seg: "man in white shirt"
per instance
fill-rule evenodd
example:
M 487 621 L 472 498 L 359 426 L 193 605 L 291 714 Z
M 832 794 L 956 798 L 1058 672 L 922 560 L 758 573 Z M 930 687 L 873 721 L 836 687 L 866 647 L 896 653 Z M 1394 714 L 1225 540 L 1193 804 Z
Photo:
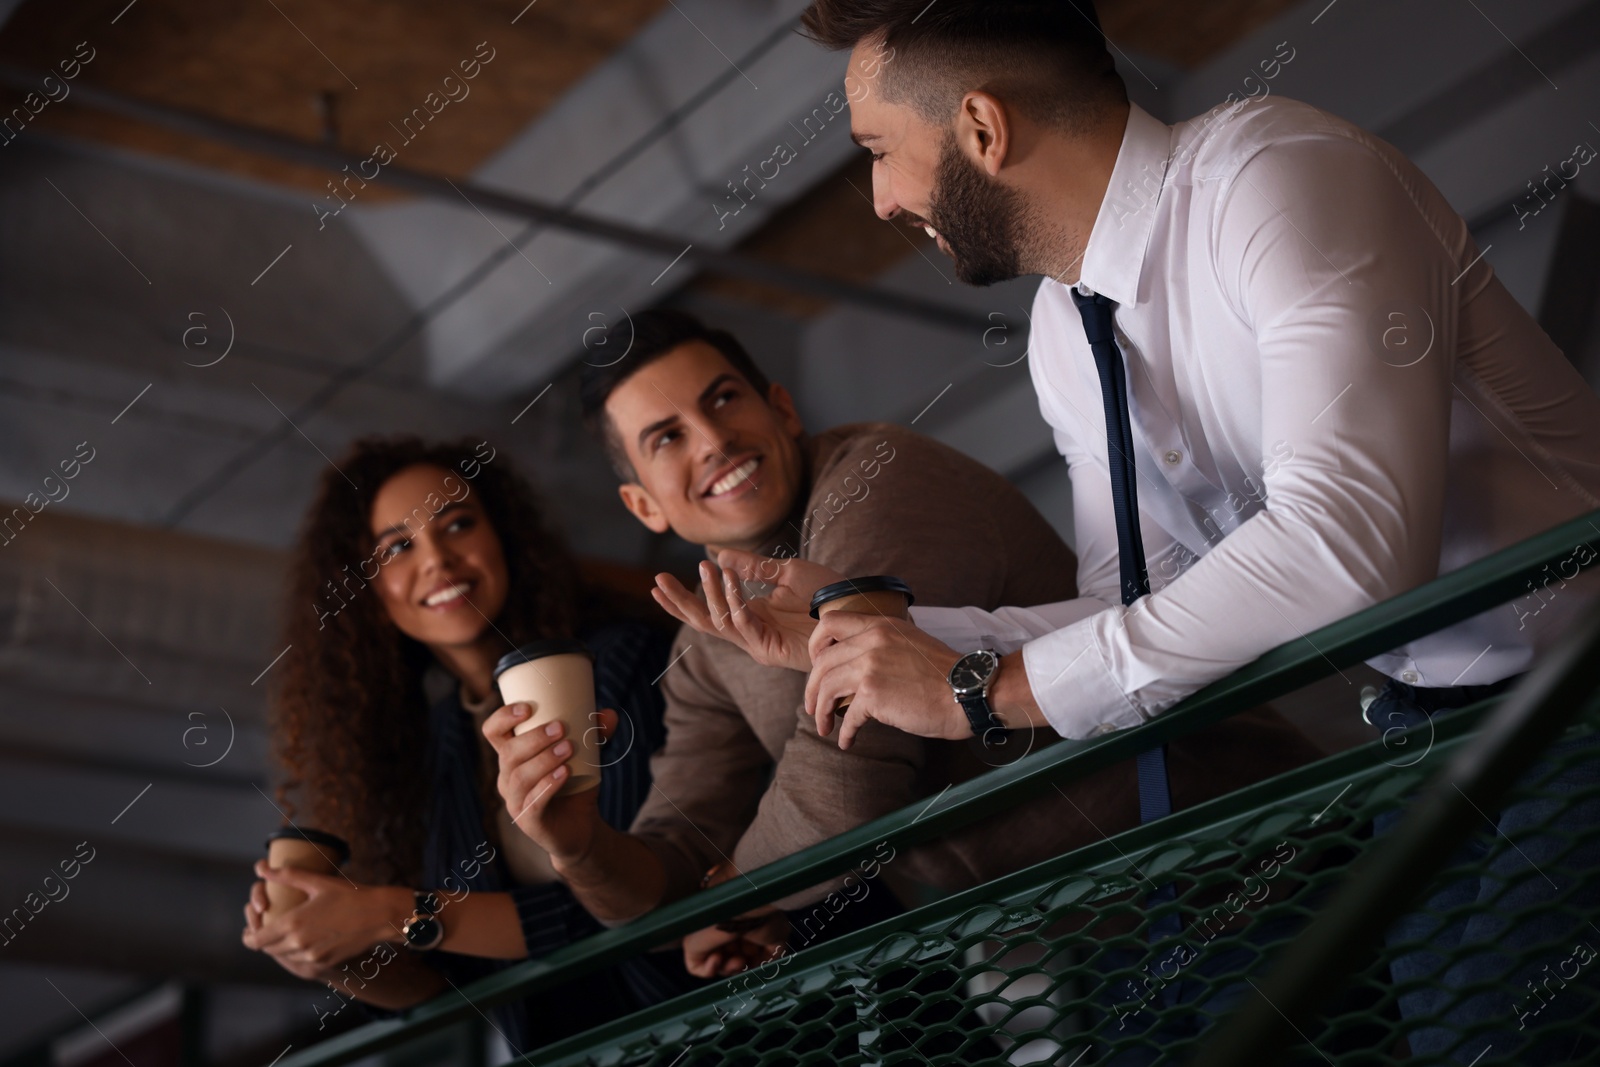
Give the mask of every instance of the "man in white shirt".
M 946 92 L 953 119 L 935 123 L 881 91 L 852 102 L 852 134 L 873 153 L 877 214 L 926 220 L 964 279 L 983 285 L 1022 273 L 1046 274 L 1034 303 L 1029 363 L 1042 411 L 1069 468 L 1084 597 L 1041 609 L 914 611 L 920 629 L 956 651 L 990 640 L 1006 651 L 989 701 L 1005 724 L 1046 723 L 1071 739 L 1140 723 L 1275 646 L 1600 506 L 1600 400 L 1484 262 L 1463 221 L 1419 170 L 1388 144 L 1326 112 L 1277 96 L 1239 103 L 1170 127 L 1127 102 L 1105 104 L 1086 134 L 1060 131 L 988 91 Z M 1372 665 L 1411 686 L 1482 685 L 1523 671 L 1597 594 L 1593 574 L 1552 595 L 1525 598 L 1372 659 Z M 1153 594 L 1122 607 L 1105 426 L 1095 369 L 1071 289 L 1114 300 L 1117 343 L 1125 357 L 1142 533 Z M 815 666 L 813 690 L 857 694 L 851 708 L 918 733 L 957 735 L 969 727 L 960 708 L 942 699 L 943 721 L 929 721 L 940 679 L 880 694 L 871 681 L 887 664 L 856 662 L 849 618 L 816 640 L 845 639 Z M 885 66 L 870 40 L 856 58 L 881 64 L 880 85 L 916 79 L 902 42 Z M 882 659 L 922 664 L 922 651 L 886 642 Z
M 1030 373 L 1071 479 L 1082 597 L 1031 609 L 913 608 L 913 622 L 833 613 L 812 632 L 808 707 L 826 734 L 838 698 L 847 698 L 841 746 L 870 718 L 928 737 L 969 737 L 984 714 L 1008 728 L 1047 724 L 1070 739 L 1137 725 L 1273 647 L 1600 506 L 1600 400 L 1494 275 L 1461 219 L 1426 176 L 1390 145 L 1326 112 L 1279 96 L 1239 102 L 1171 127 L 1129 102 L 1086 4 L 817 0 L 805 15 L 808 32 L 824 46 L 851 50 L 852 137 L 872 152 L 876 214 L 921 223 L 972 285 L 1042 273 L 1032 317 Z M 1592 572 L 1371 659 L 1394 680 L 1383 698 L 1409 712 L 1458 705 L 1522 672 L 1600 592 Z M 987 708 L 957 704 L 947 672 L 959 662 L 987 685 Z M 1125 374 L 1123 433 L 1101 402 L 1115 403 Z M 805 585 L 819 577 L 791 564 L 782 583 Z M 1000 655 L 984 663 L 962 654 L 983 647 Z

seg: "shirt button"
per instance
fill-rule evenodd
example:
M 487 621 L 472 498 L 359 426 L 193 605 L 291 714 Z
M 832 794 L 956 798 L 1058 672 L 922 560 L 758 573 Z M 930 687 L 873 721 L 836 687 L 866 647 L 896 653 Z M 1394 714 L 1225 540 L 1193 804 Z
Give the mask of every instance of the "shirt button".
M 1118 728 L 1110 724 L 1102 723 L 1095 728 L 1094 735 L 1103 735 L 1114 731 Z
M 1181 452 L 1174 450 L 1169 450 L 1164 455 L 1164 461 L 1170 465 L 1175 465 L 1181 462 L 1183 458 Z
M 1419 675 L 1414 671 L 1408 670 L 1401 673 L 1400 680 L 1409 685 L 1415 685 L 1419 680 Z

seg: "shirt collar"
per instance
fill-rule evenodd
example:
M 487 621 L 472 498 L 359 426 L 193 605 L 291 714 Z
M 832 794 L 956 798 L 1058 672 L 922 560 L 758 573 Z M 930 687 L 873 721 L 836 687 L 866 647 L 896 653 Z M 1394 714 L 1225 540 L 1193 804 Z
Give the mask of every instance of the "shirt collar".
M 1163 190 L 1174 130 L 1134 103 L 1130 102 L 1128 119 L 1115 165 L 1086 248 L 1078 289 L 1102 294 L 1123 307 L 1135 304 L 1142 267 L 1153 228 L 1158 200 Z

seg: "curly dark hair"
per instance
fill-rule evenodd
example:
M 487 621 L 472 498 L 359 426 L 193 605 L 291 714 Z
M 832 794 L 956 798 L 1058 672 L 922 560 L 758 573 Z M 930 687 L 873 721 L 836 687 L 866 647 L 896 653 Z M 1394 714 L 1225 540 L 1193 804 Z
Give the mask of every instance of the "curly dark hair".
M 421 678 L 432 657 L 427 648 L 393 626 L 379 597 L 364 586 L 377 573 L 360 565 L 375 561 L 369 511 L 380 488 L 392 475 L 414 465 L 434 465 L 452 472 L 474 492 L 502 543 L 508 574 L 508 600 L 493 624 L 513 645 L 537 638 L 574 636 L 579 625 L 580 587 L 575 563 L 561 539 L 545 523 L 535 490 L 487 445 L 468 439 L 432 444 L 412 435 L 358 439 L 337 466 L 325 472 L 299 534 L 290 569 L 283 639 L 289 646 L 274 696 L 272 719 L 275 753 L 286 775 L 277 788 L 280 803 L 295 822 L 339 834 L 352 845 L 351 871 L 370 883 L 409 884 L 419 873 L 426 756 L 427 710 Z M 303 800 L 306 811 L 297 815 L 294 798 Z

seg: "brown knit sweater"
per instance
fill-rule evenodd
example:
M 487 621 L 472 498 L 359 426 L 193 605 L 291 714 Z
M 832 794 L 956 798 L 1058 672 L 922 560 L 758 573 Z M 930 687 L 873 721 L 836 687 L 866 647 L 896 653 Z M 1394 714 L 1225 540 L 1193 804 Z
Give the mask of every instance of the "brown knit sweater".
M 980 774 L 995 762 L 976 741 L 928 740 L 870 721 L 847 752 L 819 734 L 803 707 L 804 673 L 758 665 L 733 644 L 683 628 L 673 647 L 674 662 L 662 680 L 668 741 L 652 760 L 654 787 L 631 828 L 660 858 L 667 870 L 666 902 L 695 891 L 705 870 L 727 857 L 745 871 L 786 856 Z M 1076 557 L 1027 499 L 1001 476 L 951 448 L 893 424 L 839 426 L 807 440 L 809 493 L 773 544 L 849 576 L 892 573 L 910 583 L 919 605 L 996 607 L 1054 602 L 1075 597 Z M 883 870 L 902 891 L 909 881 L 953 890 L 985 881 L 1137 823 L 1137 792 L 1131 763 L 1099 772 L 941 840 L 900 852 Z M 1310 759 L 1315 750 L 1276 716 L 1263 712 L 1171 746 L 1170 760 L 1175 805 L 1192 803 Z M 1012 735 L 1017 749 L 1059 740 L 1046 730 Z M 818 898 L 826 885 L 779 902 L 791 908 Z

